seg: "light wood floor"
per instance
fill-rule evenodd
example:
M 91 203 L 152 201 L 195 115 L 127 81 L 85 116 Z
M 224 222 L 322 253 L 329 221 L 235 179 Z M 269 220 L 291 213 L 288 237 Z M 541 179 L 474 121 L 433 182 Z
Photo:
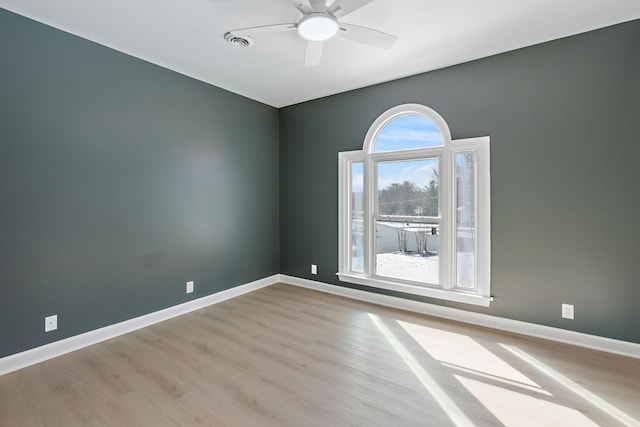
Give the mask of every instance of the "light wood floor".
M 275 285 L 1 377 L 0 382 L 0 426 L 181 426 L 200 425 L 223 426 L 546 426 L 638 426 L 640 418 L 640 360 L 527 338 L 395 310 L 286 285 Z

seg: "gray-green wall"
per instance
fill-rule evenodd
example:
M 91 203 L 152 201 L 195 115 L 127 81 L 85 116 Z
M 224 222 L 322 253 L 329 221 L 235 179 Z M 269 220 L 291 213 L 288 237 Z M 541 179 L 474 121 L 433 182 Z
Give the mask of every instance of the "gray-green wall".
M 422 103 L 438 111 L 448 122 L 454 139 L 487 135 L 491 136 L 492 222 L 492 293 L 496 298 L 488 309 L 433 300 L 427 301 L 499 316 L 640 343 L 640 75 L 640 20 L 372 87 L 285 108 L 280 111 L 280 273 L 351 287 L 357 287 L 337 281 L 337 152 L 360 149 L 368 127 L 385 110 L 400 103 Z M 561 302 L 575 304 L 575 321 L 560 319 Z M 319 275 L 310 276 L 310 263 L 318 263 Z
M 0 357 L 147 313 L 278 273 L 278 110 L 247 99 L 18 16 L 0 9 Z M 59 330 L 44 334 L 44 315 L 58 314 Z M 196 293 L 185 295 L 185 281 L 195 280 Z

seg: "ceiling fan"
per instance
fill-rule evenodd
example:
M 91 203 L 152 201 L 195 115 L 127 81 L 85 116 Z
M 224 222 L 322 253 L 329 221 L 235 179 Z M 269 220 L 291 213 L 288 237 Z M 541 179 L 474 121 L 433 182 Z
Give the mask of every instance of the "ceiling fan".
M 254 27 L 232 30 L 225 34 L 225 39 L 230 43 L 237 46 L 249 46 L 252 42 L 252 36 L 262 33 L 297 31 L 300 36 L 307 41 L 305 57 L 305 67 L 313 67 L 320 63 L 323 47 L 323 42 L 336 36 L 340 36 L 356 42 L 388 50 L 396 41 L 397 37 L 371 28 L 339 22 L 340 18 L 364 6 L 374 0 L 287 0 L 304 16 L 296 23 L 288 23 Z

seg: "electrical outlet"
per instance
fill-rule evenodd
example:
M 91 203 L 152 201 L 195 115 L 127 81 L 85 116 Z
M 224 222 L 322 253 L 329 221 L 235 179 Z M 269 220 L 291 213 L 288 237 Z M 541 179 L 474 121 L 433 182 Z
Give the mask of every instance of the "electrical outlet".
M 562 318 L 569 319 L 574 319 L 574 305 L 568 304 L 562 304 Z
M 47 332 L 52 331 L 57 329 L 57 315 L 51 315 L 53 316 L 49 316 L 45 317 L 45 332 Z
M 317 273 L 317 265 L 315 264 L 311 264 L 311 274 L 316 275 Z
M 186 282 L 186 293 L 193 293 L 194 291 L 194 281 L 190 281 Z

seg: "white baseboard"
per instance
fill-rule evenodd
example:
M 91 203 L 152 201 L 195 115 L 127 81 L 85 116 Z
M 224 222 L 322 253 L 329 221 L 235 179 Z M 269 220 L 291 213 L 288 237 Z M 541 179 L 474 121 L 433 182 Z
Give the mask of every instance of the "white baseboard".
M 108 326 L 18 353 L 0 359 L 0 376 L 4 374 L 86 347 L 136 330 L 221 302 L 279 282 L 279 275 L 274 275 L 269 277 L 245 284 L 194 300 Z
M 58 341 L 19 353 L 0 358 L 0 376 L 109 339 L 218 303 L 279 282 L 311 289 L 376 304 L 510 332 L 541 338 L 640 359 L 640 344 L 597 336 L 478 313 L 369 292 L 286 275 L 277 274 L 271 276 L 165 309 Z
M 499 317 L 452 308 L 364 291 L 286 275 L 279 275 L 280 282 L 342 296 L 371 303 L 457 321 L 549 340 L 640 359 L 640 344 L 586 334 L 578 332 Z

